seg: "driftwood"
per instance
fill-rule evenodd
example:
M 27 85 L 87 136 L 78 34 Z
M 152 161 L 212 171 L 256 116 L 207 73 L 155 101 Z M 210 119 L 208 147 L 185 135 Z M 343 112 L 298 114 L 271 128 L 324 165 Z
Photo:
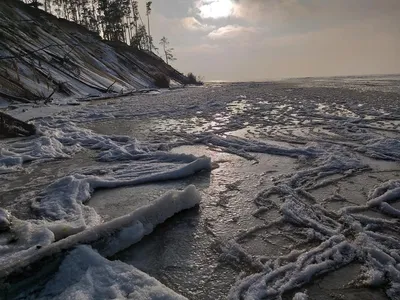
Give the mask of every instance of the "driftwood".
M 0 137 L 8 137 L 27 136 L 34 135 L 36 131 L 35 126 L 14 118 L 4 113 L 0 112 Z
M 116 80 L 107 88 L 106 93 L 108 93 L 109 92 L 111 88 L 117 81 Z

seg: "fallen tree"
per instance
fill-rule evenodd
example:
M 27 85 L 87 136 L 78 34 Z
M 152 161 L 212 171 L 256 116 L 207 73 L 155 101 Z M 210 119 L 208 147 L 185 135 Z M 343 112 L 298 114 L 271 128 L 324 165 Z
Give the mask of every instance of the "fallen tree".
M 0 112 L 0 137 L 8 137 L 27 136 L 34 135 L 36 131 L 35 126 L 22 121 L 10 116 L 10 115 Z

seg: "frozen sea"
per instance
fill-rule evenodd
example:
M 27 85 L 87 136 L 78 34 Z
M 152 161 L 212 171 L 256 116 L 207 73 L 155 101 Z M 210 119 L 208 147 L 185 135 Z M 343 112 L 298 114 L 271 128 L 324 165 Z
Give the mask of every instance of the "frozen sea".
M 37 110 L 40 117 L 33 119 L 39 131 L 35 137 L 0 140 L 0 220 L 0 227 L 11 228 L 0 232 L 0 255 L 1 299 L 292 299 L 296 300 L 313 299 L 400 299 L 400 75 L 296 79 L 268 82 L 234 83 L 209 83 L 204 86 L 139 94 L 122 98 L 84 102 L 80 106 L 19 108 L 7 112 L 23 119 L 33 118 Z M 45 117 L 43 112 L 55 114 Z

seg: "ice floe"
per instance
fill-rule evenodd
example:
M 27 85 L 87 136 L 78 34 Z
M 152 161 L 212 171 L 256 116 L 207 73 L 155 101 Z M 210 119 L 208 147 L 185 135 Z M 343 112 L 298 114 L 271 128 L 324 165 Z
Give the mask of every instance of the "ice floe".
M 64 260 L 54 278 L 48 282 L 43 290 L 36 299 L 44 300 L 57 299 L 95 300 L 96 299 L 131 299 L 144 300 L 153 299 L 176 300 L 182 300 L 186 299 L 165 286 L 155 279 L 132 266 L 119 261 L 109 261 L 94 250 L 87 246 L 79 246 L 68 255 Z
M 189 186 L 182 192 L 172 191 L 151 203 L 136 210 L 129 214 L 95 226 L 78 230 L 74 229 L 69 232 L 71 228 L 61 223 L 47 222 L 43 221 L 35 223 L 25 221 L 15 220 L 15 227 L 11 228 L 10 237 L 2 237 L 0 250 L 2 255 L 0 259 L 0 278 L 7 276 L 13 272 L 49 256 L 71 248 L 79 244 L 93 244 L 104 256 L 110 256 L 124 249 L 137 242 L 144 236 L 152 232 L 155 226 L 162 223 L 169 218 L 180 211 L 194 207 L 200 203 L 201 197 L 199 193 L 194 186 Z M 64 238 L 55 242 L 55 237 L 63 235 L 64 233 Z

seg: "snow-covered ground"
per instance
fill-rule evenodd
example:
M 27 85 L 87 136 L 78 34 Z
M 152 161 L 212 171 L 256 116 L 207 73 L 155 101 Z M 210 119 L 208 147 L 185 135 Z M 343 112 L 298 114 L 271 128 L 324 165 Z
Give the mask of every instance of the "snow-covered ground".
M 1 206 L 12 214 L 0 213 L 0 224 L 12 229 L 0 235 L 1 248 L 0 267 L 2 276 L 12 283 L 4 293 L 20 299 L 25 297 L 49 299 L 98 299 L 100 294 L 107 298 L 180 299 L 178 295 L 195 299 L 400 299 L 400 251 L 398 222 L 400 211 L 400 94 L 396 89 L 400 77 L 393 76 L 389 78 L 375 77 L 352 79 L 297 80 L 268 83 L 210 84 L 202 87 L 90 102 L 63 110 L 55 110 L 53 115 L 34 119 L 39 134 L 34 137 L 1 141 L 0 168 Z M 35 286 L 27 282 L 17 286 L 8 276 L 31 265 L 28 274 L 34 273 L 40 261 L 57 261 L 62 265 L 39 275 L 43 279 Z M 16 109 L 13 114 L 22 118 L 34 112 Z M 200 202 L 200 208 L 182 211 L 195 206 Z

